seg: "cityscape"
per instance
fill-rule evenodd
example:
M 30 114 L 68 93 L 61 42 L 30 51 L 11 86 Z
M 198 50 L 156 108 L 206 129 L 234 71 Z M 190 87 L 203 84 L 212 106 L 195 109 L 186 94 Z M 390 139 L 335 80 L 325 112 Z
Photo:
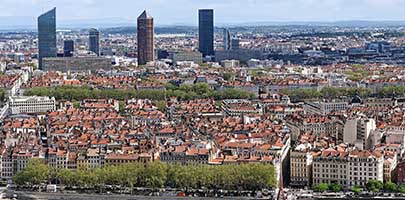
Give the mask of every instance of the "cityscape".
M 405 199 L 405 22 L 388 14 L 390 9 L 397 15 L 395 6 L 405 5 L 394 0 L 388 5 L 382 5 L 380 14 L 389 16 L 367 20 L 369 13 L 364 13 L 364 18 L 355 18 L 349 11 L 356 7 L 350 4 L 336 4 L 337 11 L 340 5 L 350 20 L 334 16 L 335 10 L 331 10 L 330 18 L 307 15 L 306 20 L 273 21 L 270 14 L 267 22 L 249 10 L 245 14 L 258 18 L 240 21 L 244 14 L 227 23 L 221 5 L 204 0 L 207 6 L 192 10 L 196 22 L 192 24 L 185 13 L 184 25 L 170 16 L 165 20 L 159 9 L 142 9 L 129 24 L 106 25 L 86 22 L 70 26 L 59 25 L 66 19 L 66 5 L 43 6 L 42 12 L 34 17 L 36 28 L 10 21 L 10 25 L 0 17 L 0 199 L 272 199 L 281 200 L 318 199 Z M 224 0 L 230 8 L 257 5 L 257 11 L 266 14 L 260 6 L 267 8 L 268 4 L 258 0 L 243 3 Z M 71 16 L 90 16 L 93 8 L 89 8 L 88 15 L 79 10 Z M 115 10 L 104 14 L 106 18 L 109 14 L 126 15 Z M 291 17 L 299 16 L 291 9 Z M 189 9 L 189 3 L 184 3 L 184 9 Z

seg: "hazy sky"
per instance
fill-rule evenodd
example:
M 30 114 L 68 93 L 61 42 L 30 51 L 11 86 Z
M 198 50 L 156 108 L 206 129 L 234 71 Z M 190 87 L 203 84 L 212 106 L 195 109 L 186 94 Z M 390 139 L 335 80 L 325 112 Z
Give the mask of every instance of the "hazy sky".
M 143 9 L 147 9 L 155 18 L 156 24 L 197 24 L 197 9 L 202 8 L 211 8 L 215 9 L 215 17 L 216 23 L 238 23 L 253 22 L 276 21 L 327 21 L 350 20 L 405 20 L 405 0 L 0 0 L 0 16 L 28 16 L 36 17 L 43 11 L 56 6 L 58 20 L 85 19 L 120 18 L 128 20 L 136 19 Z

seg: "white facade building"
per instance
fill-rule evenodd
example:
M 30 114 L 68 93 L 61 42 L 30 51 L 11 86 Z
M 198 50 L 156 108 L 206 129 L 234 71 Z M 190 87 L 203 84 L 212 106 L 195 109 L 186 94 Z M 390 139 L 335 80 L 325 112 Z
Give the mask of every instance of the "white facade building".
M 11 114 L 32 113 L 40 113 L 45 112 L 52 111 L 56 109 L 56 101 L 54 97 L 50 98 L 48 97 L 26 96 L 25 97 L 21 96 L 15 96 L 13 97 L 9 97 L 9 108 L 11 112 Z
M 333 101 L 331 102 L 309 102 L 305 103 L 304 108 L 305 113 L 309 114 L 313 114 L 326 115 L 330 113 L 335 111 L 339 111 L 346 110 L 348 107 L 348 102 Z
M 372 131 L 376 129 L 376 123 L 374 119 L 366 119 L 357 118 L 353 119 L 348 119 L 345 124 L 344 128 L 344 132 L 343 141 L 345 143 L 353 144 L 360 149 L 370 149 L 372 146 L 372 139 L 370 136 Z

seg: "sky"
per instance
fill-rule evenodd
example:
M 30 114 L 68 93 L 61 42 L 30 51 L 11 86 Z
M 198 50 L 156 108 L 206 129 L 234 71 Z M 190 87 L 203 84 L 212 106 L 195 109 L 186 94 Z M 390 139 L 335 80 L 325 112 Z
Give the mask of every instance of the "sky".
M 55 6 L 57 7 L 57 19 L 62 21 L 65 20 L 72 20 L 81 21 L 99 19 L 122 20 L 135 21 L 138 15 L 146 8 L 155 19 L 155 23 L 159 25 L 171 25 L 176 24 L 193 25 L 197 24 L 197 10 L 200 8 L 211 8 L 215 9 L 215 20 L 216 24 L 233 24 L 255 22 L 328 21 L 363 20 L 382 21 L 384 20 L 405 21 L 405 0 L 0 0 L 0 17 L 31 17 L 34 19 L 43 12 Z

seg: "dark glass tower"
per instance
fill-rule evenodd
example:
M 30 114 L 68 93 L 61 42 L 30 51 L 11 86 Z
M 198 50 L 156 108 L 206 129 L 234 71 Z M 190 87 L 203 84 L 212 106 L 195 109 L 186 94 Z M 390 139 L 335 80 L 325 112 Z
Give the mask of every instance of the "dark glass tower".
M 146 10 L 138 17 L 137 22 L 137 33 L 138 55 L 138 65 L 144 65 L 148 63 L 149 62 L 154 60 L 154 22 L 153 17 L 146 12 Z
M 225 50 L 230 50 L 231 48 L 231 35 L 229 30 L 225 28 L 223 32 L 224 49 Z
M 57 55 L 56 33 L 56 8 L 55 8 L 38 17 L 38 51 L 39 69 L 42 69 L 42 59 L 48 57 L 56 57 Z
M 99 31 L 97 29 L 93 28 L 89 30 L 89 51 L 93 52 L 98 56 L 100 55 L 99 46 Z
M 214 54 L 214 13 L 213 9 L 200 9 L 199 12 L 199 50 L 203 55 L 204 56 L 213 56 Z
M 68 40 L 64 41 L 64 57 L 71 57 L 73 56 L 74 48 L 74 41 L 72 40 Z

